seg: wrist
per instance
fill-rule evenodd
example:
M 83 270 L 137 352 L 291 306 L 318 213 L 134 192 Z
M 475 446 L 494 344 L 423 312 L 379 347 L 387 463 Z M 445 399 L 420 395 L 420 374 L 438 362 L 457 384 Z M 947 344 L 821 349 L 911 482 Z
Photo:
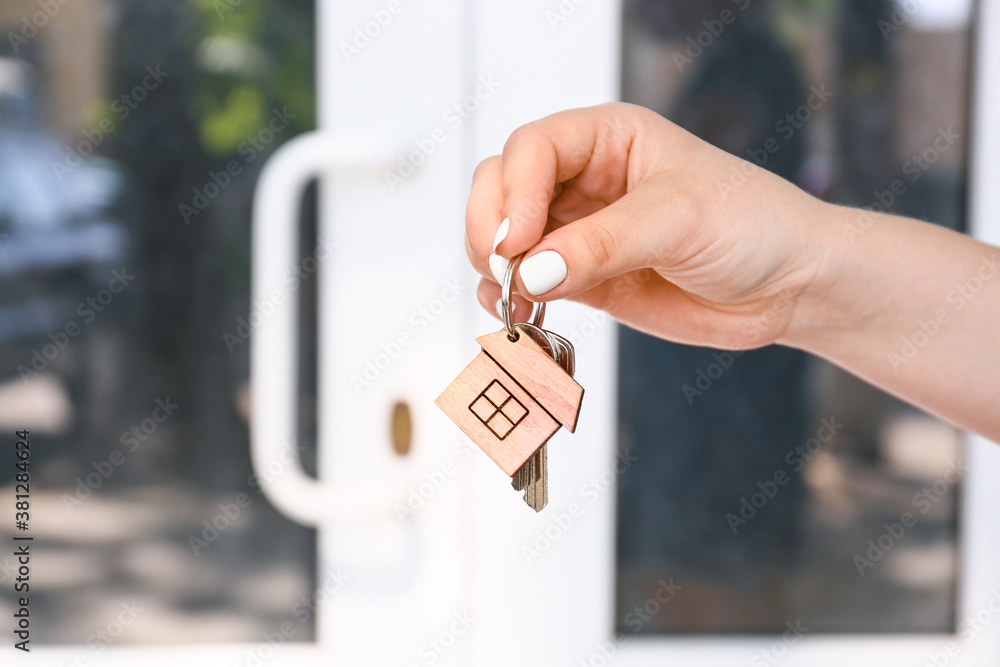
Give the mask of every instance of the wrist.
M 870 300 L 873 277 L 865 266 L 866 247 L 857 241 L 872 225 L 872 214 L 861 209 L 853 209 L 812 199 L 803 211 L 800 242 L 804 267 L 801 272 L 805 277 L 799 291 L 788 326 L 777 343 L 821 354 L 828 345 L 844 341 L 849 333 L 869 327 L 878 308 Z

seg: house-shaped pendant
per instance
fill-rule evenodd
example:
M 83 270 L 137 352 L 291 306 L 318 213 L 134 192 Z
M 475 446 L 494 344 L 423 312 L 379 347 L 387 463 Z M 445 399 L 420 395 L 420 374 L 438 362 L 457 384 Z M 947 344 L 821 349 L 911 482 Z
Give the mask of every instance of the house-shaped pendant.
M 562 426 L 571 432 L 575 430 L 584 389 L 527 335 L 520 335 L 516 341 L 511 341 L 505 329 L 476 339 L 483 349 L 434 402 L 510 477 Z

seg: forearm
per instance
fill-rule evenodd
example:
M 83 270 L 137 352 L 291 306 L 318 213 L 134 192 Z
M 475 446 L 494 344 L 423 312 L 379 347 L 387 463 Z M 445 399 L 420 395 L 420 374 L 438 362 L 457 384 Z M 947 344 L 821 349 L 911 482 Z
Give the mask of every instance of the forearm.
M 894 394 L 963 427 L 1000 441 L 1000 250 L 949 230 L 904 218 L 821 204 L 817 208 L 817 219 L 807 224 L 819 240 L 820 269 L 812 285 L 799 299 L 791 325 L 780 342 L 815 353 Z

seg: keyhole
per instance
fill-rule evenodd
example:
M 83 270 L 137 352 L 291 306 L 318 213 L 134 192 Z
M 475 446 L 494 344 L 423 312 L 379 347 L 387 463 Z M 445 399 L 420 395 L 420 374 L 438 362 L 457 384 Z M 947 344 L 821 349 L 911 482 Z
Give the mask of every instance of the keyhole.
M 393 450 L 397 455 L 404 456 L 408 454 L 411 448 L 412 438 L 412 421 L 410 407 L 405 401 L 397 401 L 392 408 L 391 423 L 391 434 Z

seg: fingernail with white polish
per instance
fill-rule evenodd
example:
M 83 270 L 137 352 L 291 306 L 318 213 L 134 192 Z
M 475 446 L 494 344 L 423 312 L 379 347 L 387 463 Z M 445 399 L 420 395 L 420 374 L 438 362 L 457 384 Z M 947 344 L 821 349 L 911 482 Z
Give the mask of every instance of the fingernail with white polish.
M 567 274 L 567 265 L 561 256 L 554 250 L 546 250 L 526 259 L 521 264 L 519 270 L 522 282 L 529 293 L 536 296 L 544 294 L 559 285 L 565 278 Z
M 504 277 L 509 261 L 508 259 L 496 254 L 491 254 L 488 261 L 492 273 L 497 283 L 501 285 L 503 284 Z
M 501 223 L 496 233 L 492 249 L 493 253 L 495 253 L 499 244 L 505 239 L 509 231 L 509 218 L 505 218 Z
M 495 308 L 498 316 L 503 320 L 502 299 L 499 299 L 496 301 Z

